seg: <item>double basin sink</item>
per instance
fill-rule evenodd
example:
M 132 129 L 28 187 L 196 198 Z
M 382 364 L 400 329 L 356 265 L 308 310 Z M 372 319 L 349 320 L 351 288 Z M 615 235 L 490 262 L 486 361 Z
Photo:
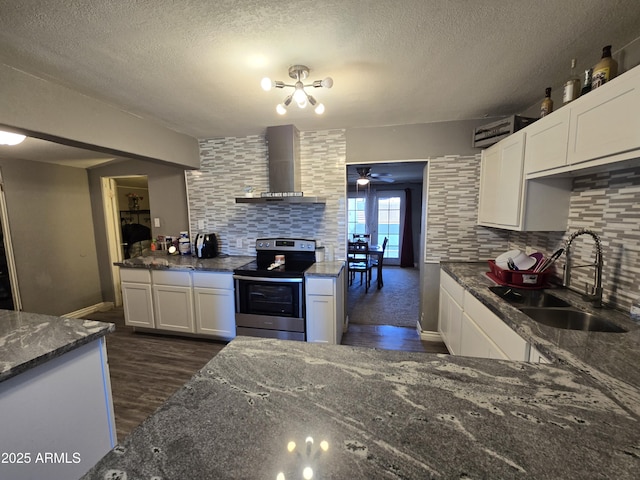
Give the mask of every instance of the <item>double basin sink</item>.
M 623 333 L 627 331 L 613 323 L 596 315 L 577 309 L 567 302 L 542 290 L 530 290 L 514 288 L 506 286 L 490 286 L 489 290 L 507 302 L 515 307 L 535 321 L 544 325 L 561 329 L 577 330 L 597 332 Z

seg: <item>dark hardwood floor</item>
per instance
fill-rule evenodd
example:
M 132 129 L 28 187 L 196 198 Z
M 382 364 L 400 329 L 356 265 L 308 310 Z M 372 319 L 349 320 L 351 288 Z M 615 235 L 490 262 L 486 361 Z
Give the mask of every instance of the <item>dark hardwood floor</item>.
M 116 331 L 107 336 L 107 349 L 118 441 L 122 441 L 131 431 L 158 408 L 227 344 L 211 340 L 135 332 L 124 324 L 124 316 L 122 307 L 105 312 L 97 312 L 85 318 L 116 324 Z M 415 329 L 390 326 L 360 325 L 352 324 L 343 336 L 342 344 L 372 348 L 432 353 L 448 353 L 444 344 L 437 342 L 423 342 Z

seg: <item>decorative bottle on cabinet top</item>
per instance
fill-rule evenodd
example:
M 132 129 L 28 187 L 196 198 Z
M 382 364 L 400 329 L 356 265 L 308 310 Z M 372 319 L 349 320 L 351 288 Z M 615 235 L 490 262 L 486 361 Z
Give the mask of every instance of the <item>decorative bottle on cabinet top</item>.
M 576 62 L 575 58 L 571 60 L 571 70 L 569 78 L 564 85 L 563 94 L 563 104 L 566 104 L 574 100 L 579 97 L 580 91 L 580 80 L 575 72 Z
M 551 97 L 551 87 L 547 87 L 545 90 L 545 97 L 541 104 L 541 108 L 540 115 L 541 118 L 549 114 L 553 111 L 553 102 L 550 97 Z
M 613 79 L 617 74 L 618 64 L 611 56 L 611 45 L 604 46 L 601 60 L 594 66 L 592 78 L 592 89 L 594 89 Z
M 581 95 L 585 95 L 587 93 L 591 91 L 592 76 L 593 70 L 592 68 L 585 70 L 584 75 L 584 83 L 581 91 Z

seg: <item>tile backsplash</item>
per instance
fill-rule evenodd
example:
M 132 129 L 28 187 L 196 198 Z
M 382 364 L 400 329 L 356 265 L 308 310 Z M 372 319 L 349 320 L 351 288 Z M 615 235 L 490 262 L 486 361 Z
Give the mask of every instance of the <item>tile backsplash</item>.
M 581 228 L 588 228 L 597 233 L 602 242 L 604 264 L 602 280 L 604 289 L 604 301 L 627 311 L 632 302 L 640 298 L 640 167 L 636 167 L 576 177 L 573 181 L 567 232 L 524 232 L 512 233 L 510 237 L 510 248 L 532 248 L 548 254 L 561 247 L 572 233 Z M 577 238 L 572 242 L 571 250 L 574 266 L 593 262 L 595 251 L 594 241 L 588 236 L 584 235 Z M 586 284 L 593 285 L 593 267 L 572 268 L 572 288 L 583 292 Z M 565 258 L 563 254 L 556 264 L 555 271 L 558 276 L 562 275 Z
M 268 170 L 267 143 L 264 135 L 208 139 L 200 141 L 201 161 L 201 170 L 187 172 L 186 176 L 191 232 L 205 231 L 218 233 L 221 252 L 237 255 L 255 255 L 255 239 L 263 237 L 282 236 L 317 239 L 320 245 L 332 246 L 336 257 L 344 256 L 344 239 L 346 235 L 345 192 L 345 168 L 346 142 L 344 130 L 300 132 L 301 183 L 303 192 L 307 195 L 326 197 L 326 205 L 306 204 L 235 204 L 235 198 L 244 196 L 245 187 L 253 187 L 257 194 L 268 191 Z M 198 229 L 198 220 L 204 221 L 204 229 Z

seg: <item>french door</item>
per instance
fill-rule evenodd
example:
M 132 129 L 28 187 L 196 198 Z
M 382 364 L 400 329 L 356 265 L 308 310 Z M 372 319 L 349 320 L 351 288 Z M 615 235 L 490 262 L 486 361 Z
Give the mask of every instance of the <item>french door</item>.
M 399 191 L 383 191 L 375 193 L 371 192 L 366 196 L 354 196 L 348 198 L 348 235 L 350 239 L 355 234 L 369 233 L 371 237 L 371 243 L 382 245 L 384 238 L 388 237 L 388 242 L 384 257 L 387 264 L 399 264 L 400 245 L 402 240 L 401 233 L 403 198 L 404 193 Z

